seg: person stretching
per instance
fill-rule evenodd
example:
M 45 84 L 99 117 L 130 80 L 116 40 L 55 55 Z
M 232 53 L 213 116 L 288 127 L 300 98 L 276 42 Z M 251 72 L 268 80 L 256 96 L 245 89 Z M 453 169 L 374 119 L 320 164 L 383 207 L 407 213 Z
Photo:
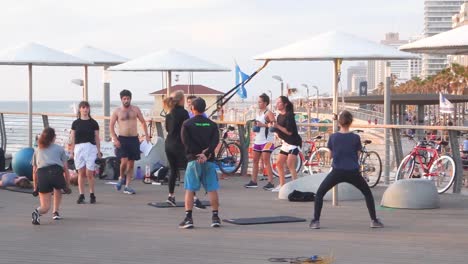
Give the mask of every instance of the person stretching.
M 343 110 L 338 117 L 338 123 L 340 127 L 340 131 L 332 134 L 329 139 L 328 146 L 332 154 L 332 170 L 323 181 L 318 188 L 315 200 L 314 216 L 309 227 L 313 229 L 320 229 L 320 219 L 324 195 L 334 186 L 342 182 L 350 183 L 361 191 L 365 197 L 366 203 L 371 220 L 370 228 L 382 228 L 384 225 L 376 216 L 374 200 L 371 190 L 361 174 L 358 159 L 362 147 L 360 138 L 357 134 L 350 132 L 349 128 L 353 121 L 353 116 L 349 111 Z

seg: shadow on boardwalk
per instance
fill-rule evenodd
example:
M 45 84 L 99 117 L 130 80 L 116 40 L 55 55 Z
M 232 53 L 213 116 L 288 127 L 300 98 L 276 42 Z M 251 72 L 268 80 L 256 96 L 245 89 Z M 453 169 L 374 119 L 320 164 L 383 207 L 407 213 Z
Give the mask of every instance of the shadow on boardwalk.
M 337 263 L 465 263 L 468 247 L 468 196 L 447 194 L 441 195 L 441 208 L 433 210 L 408 210 L 378 209 L 377 213 L 386 225 L 384 229 L 372 230 L 364 201 L 341 202 L 338 207 L 332 207 L 330 202 L 325 202 L 321 221 L 322 229 L 318 230 L 307 229 L 313 209 L 313 203 L 292 203 L 276 199 L 277 194 L 258 189 L 246 189 L 241 186 L 248 181 L 246 177 L 235 177 L 222 181 L 220 217 L 227 218 L 286 215 L 307 218 L 308 222 L 244 226 L 225 224 L 219 229 L 210 228 L 211 210 L 194 210 L 194 223 L 196 228 L 192 230 L 180 230 L 177 225 L 184 217 L 184 208 L 157 209 L 146 205 L 149 201 L 165 201 L 167 193 L 167 186 L 144 185 L 139 182 L 134 184 L 138 194 L 131 196 L 117 193 L 112 186 L 98 180 L 97 191 L 98 205 L 76 205 L 77 190 L 70 196 L 65 196 L 61 214 L 66 218 L 61 221 L 53 221 L 50 214 L 41 217 L 42 226 L 31 226 L 30 213 L 39 202 L 30 195 L 0 190 L 0 263 L 214 263 L 268 263 L 269 257 L 292 257 L 334 254 Z M 384 188 L 373 189 L 377 204 L 379 204 Z M 176 192 L 178 201 L 183 199 L 183 189 L 179 186 Z

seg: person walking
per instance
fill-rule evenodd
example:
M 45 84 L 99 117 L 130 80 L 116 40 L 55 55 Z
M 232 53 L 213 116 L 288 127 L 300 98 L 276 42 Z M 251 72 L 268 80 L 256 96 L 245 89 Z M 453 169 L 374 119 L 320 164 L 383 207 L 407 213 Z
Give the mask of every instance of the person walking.
M 332 170 L 323 181 L 320 185 L 315 196 L 314 216 L 309 227 L 313 229 L 320 229 L 320 219 L 324 195 L 334 186 L 342 182 L 350 183 L 361 191 L 365 197 L 366 203 L 371 220 L 370 228 L 382 228 L 384 225 L 376 216 L 374 200 L 372 193 L 368 185 L 362 176 L 360 171 L 360 167 L 358 159 L 362 146 L 359 135 L 352 133 L 349 129 L 353 121 L 353 115 L 348 111 L 344 110 L 339 114 L 338 123 L 340 127 L 340 131 L 332 134 L 329 139 L 328 146 L 332 154 Z
M 180 176 L 179 168 L 186 168 L 187 161 L 185 157 L 184 148 L 181 138 L 181 131 L 183 122 L 189 118 L 189 113 L 184 108 L 184 94 L 182 90 L 179 90 L 172 93 L 170 97 L 166 98 L 164 101 L 165 110 L 169 113 L 165 116 L 166 120 L 165 125 L 167 133 L 165 144 L 165 151 L 169 164 L 170 170 L 168 186 L 169 190 L 169 194 L 166 202 L 172 206 L 176 206 L 176 202 L 174 193 L 176 180 Z
M 139 148 L 140 144 L 138 136 L 137 121 L 140 121 L 145 137 L 145 139 L 148 143 L 150 140 L 145 120 L 139 107 L 135 106 L 131 104 L 132 94 L 129 90 L 121 90 L 120 95 L 122 106 L 115 109 L 111 117 L 110 124 L 110 131 L 116 150 L 117 157 L 120 158 L 120 175 L 118 183 L 116 184 L 116 188 L 119 192 L 123 186 L 125 186 L 123 192 L 126 194 L 135 194 L 134 189 L 130 187 L 131 180 L 133 175 L 134 165 L 135 160 L 140 160 L 140 152 Z M 115 125 L 117 122 L 119 126 L 119 135 L 117 136 L 115 129 Z
M 72 123 L 71 130 L 71 159 L 74 159 L 75 168 L 78 170 L 78 182 L 79 196 L 76 204 L 81 204 L 85 203 L 85 179 L 87 179 L 88 183 L 91 204 L 96 204 L 95 187 L 95 177 L 96 158 L 103 158 L 100 149 L 99 124 L 91 117 L 91 112 L 89 103 L 86 101 L 81 101 L 78 106 L 78 118 Z
M 209 194 L 212 210 L 212 220 L 211 227 L 219 227 L 221 223 L 218 213 L 219 207 L 219 201 L 218 192 L 219 186 L 216 168 L 217 167 L 214 161 L 215 156 L 214 151 L 219 142 L 219 133 L 217 124 L 203 116 L 206 106 L 205 101 L 201 98 L 196 98 L 192 103 L 192 110 L 195 115 L 194 117 L 185 121 L 182 126 L 181 136 L 188 162 L 184 179 L 185 197 L 185 219 L 179 224 L 179 228 L 194 228 L 192 213 L 194 194 L 203 185 L 204 189 Z
M 50 210 L 52 193 L 53 191 L 53 220 L 58 220 L 62 219 L 59 213 L 62 195 L 62 190 L 68 194 L 72 192 L 69 186 L 68 158 L 64 150 L 61 146 L 54 144 L 56 137 L 55 131 L 53 128 L 47 127 L 42 132 L 38 140 L 38 147 L 35 151 L 32 159 L 33 171 L 33 183 L 35 192 L 38 192 L 40 204 L 40 206 L 32 212 L 32 225 L 40 225 L 40 216 L 47 213 Z
M 258 186 L 257 180 L 258 176 L 260 159 L 263 163 L 263 167 L 267 172 L 268 183 L 262 188 L 265 190 L 270 190 L 274 189 L 272 169 L 271 170 L 270 158 L 271 154 L 274 149 L 274 133 L 269 132 L 268 124 L 275 119 L 274 114 L 267 109 L 271 99 L 264 93 L 258 97 L 258 110 L 255 121 L 254 132 L 256 132 L 253 147 L 253 168 L 250 182 L 243 186 L 247 188 L 257 188 Z
M 296 165 L 297 159 L 300 149 L 299 149 L 302 144 L 302 139 L 298 133 L 297 125 L 296 125 L 294 109 L 293 105 L 286 96 L 280 96 L 276 102 L 276 107 L 279 113 L 277 117 L 277 121 L 269 123 L 268 126 L 273 129 L 269 130 L 275 132 L 282 141 L 282 145 L 278 157 L 276 164 L 279 176 L 279 185 L 271 191 L 275 192 L 279 192 L 280 188 L 285 184 L 285 164 L 290 172 L 293 180 L 297 179 Z

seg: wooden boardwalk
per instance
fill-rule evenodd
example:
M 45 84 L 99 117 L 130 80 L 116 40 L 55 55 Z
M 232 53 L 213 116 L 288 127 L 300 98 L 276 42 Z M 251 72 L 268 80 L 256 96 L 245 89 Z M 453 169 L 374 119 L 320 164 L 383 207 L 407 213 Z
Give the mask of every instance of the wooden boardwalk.
M 369 228 L 369 219 L 364 201 L 341 202 L 338 207 L 333 207 L 330 202 L 325 202 L 321 222 L 322 230 L 310 230 L 308 226 L 313 209 L 313 203 L 292 203 L 276 199 L 277 194 L 257 189 L 246 189 L 241 186 L 248 181 L 246 177 L 234 177 L 222 181 L 220 217 L 227 218 L 285 215 L 307 218 L 307 222 L 295 223 L 243 226 L 225 224 L 219 229 L 210 228 L 211 210 L 194 210 L 195 230 L 178 230 L 178 224 L 184 217 L 184 208 L 157 209 L 146 205 L 149 201 L 165 201 L 167 193 L 167 186 L 144 185 L 139 182 L 135 184 L 136 195 L 131 196 L 116 192 L 111 185 L 98 181 L 96 194 L 98 199 L 98 205 L 76 205 L 77 189 L 71 196 L 65 196 L 61 213 L 65 219 L 53 222 L 50 215 L 41 216 L 41 226 L 31 226 L 30 212 L 39 202 L 30 195 L 0 190 L 0 263 L 114 263 L 269 263 L 268 257 L 292 257 L 333 254 L 337 263 L 425 263 L 468 263 L 468 196 L 448 194 L 441 195 L 441 208 L 433 210 L 377 210 L 378 214 L 385 224 L 386 228 L 374 230 Z M 379 187 L 373 190 L 377 205 L 385 188 Z M 181 187 L 176 187 L 177 199 L 181 201 L 183 191 Z

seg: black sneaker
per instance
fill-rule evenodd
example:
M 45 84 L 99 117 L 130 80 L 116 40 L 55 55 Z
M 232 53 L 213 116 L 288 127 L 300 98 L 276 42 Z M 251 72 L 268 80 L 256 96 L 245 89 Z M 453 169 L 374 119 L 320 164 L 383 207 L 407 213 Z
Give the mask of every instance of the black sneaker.
M 314 229 L 320 229 L 320 222 L 317 220 L 312 220 L 309 226 L 309 228 Z
M 249 181 L 249 183 L 244 185 L 245 188 L 257 188 L 258 186 L 259 185 L 255 182 L 251 181 Z
M 268 182 L 263 188 L 264 190 L 269 191 L 273 190 L 275 186 L 270 182 Z
M 95 204 L 96 202 L 96 196 L 94 194 L 90 194 L 90 202 L 91 204 Z
M 85 202 L 85 198 L 83 194 L 80 194 L 80 195 L 77 201 L 77 204 L 84 204 Z
M 61 220 L 62 218 L 57 211 L 53 213 L 53 218 L 52 216 L 53 220 Z
M 193 223 L 193 219 L 188 217 L 184 217 L 186 218 L 179 224 L 179 228 L 186 229 L 190 229 L 194 227 Z
M 221 221 L 219 217 L 220 216 L 212 216 L 212 222 L 211 227 L 220 227 L 221 223 Z
M 175 207 L 176 207 L 176 203 L 175 196 L 168 196 L 167 200 L 166 201 L 167 203 Z
M 202 203 L 198 198 L 194 200 L 194 207 L 198 209 L 206 209 L 206 206 L 202 204 Z
M 35 225 L 40 225 L 40 215 L 37 209 L 35 209 L 32 213 L 32 224 Z

